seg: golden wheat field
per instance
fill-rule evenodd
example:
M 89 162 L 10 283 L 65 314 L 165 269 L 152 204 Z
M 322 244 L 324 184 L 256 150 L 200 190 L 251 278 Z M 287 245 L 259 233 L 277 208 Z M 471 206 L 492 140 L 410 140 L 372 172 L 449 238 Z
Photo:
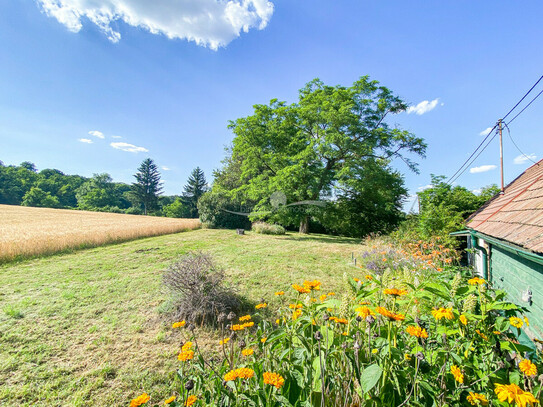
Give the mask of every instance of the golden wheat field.
M 9 261 L 15 259 L 53 253 L 69 249 L 96 246 L 114 242 L 130 240 L 136 238 L 169 234 L 198 228 L 200 224 L 199 219 L 176 219 L 170 218 L 85 211 L 0 205 L 0 262 Z

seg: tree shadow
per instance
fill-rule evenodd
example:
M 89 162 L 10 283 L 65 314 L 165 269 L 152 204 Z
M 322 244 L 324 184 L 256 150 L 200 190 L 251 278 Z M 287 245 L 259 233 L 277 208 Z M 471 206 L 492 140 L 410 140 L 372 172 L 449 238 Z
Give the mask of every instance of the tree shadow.
M 341 237 L 319 234 L 312 234 L 306 235 L 294 233 L 289 233 L 281 239 L 285 240 L 302 241 L 313 241 L 325 243 L 346 244 L 353 245 L 357 245 L 363 243 L 363 239 L 359 238 Z

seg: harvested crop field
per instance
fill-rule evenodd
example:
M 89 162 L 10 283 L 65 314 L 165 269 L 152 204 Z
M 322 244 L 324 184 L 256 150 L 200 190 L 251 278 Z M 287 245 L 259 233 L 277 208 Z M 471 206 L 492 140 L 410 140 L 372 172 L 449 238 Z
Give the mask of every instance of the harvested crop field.
M 20 206 L 0 205 L 0 262 L 58 252 L 70 249 L 99 246 L 108 243 L 125 241 L 137 238 L 169 234 L 198 228 L 200 224 L 199 219 L 178 219 L 148 216 L 58 209 L 26 207 Z

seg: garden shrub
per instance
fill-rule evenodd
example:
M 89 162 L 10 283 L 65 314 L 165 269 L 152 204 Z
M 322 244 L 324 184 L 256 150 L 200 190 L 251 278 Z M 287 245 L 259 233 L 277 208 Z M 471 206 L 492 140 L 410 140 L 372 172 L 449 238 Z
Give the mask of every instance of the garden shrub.
M 438 250 L 423 242 L 420 248 L 396 250 L 378 245 L 371 248 L 390 265 L 375 272 L 363 268 L 355 279 L 344 275 L 345 287 L 341 292 L 327 293 L 317 280 L 303 282 L 276 292 L 278 306 L 271 310 L 267 303 L 258 304 L 253 315 L 220 314 L 218 318 L 221 336 L 209 354 L 198 346 L 198 332 L 183 321 L 175 322 L 171 328 L 179 330 L 184 342 L 178 357 L 177 395 L 160 395 L 172 406 L 389 406 L 510 406 L 531 407 L 542 403 L 543 371 L 540 352 L 519 343 L 517 339 L 521 328 L 529 323 L 525 309 L 506 300 L 506 292 L 495 289 L 486 281 L 478 277 L 468 278 L 459 273 L 453 258 L 440 253 L 429 260 L 421 259 Z M 145 393 L 135 399 L 147 403 L 149 396 Z
M 189 253 L 167 268 L 163 276 L 163 282 L 166 288 L 170 292 L 171 298 L 172 317 L 199 325 L 206 324 L 213 324 L 220 313 L 239 312 L 244 303 L 238 295 L 236 289 L 227 285 L 223 270 L 217 267 L 209 255 L 202 253 Z
M 275 224 L 271 224 L 264 222 L 256 222 L 252 224 L 252 231 L 256 232 L 257 233 L 271 235 L 283 235 L 287 232 L 283 226 Z

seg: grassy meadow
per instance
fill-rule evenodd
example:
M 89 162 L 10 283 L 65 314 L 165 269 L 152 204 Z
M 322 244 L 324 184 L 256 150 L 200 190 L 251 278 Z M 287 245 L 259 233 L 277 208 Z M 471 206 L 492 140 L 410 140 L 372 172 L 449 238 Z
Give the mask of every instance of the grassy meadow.
M 201 225 L 198 219 L 180 219 L 135 215 L 45 208 L 39 208 L 9 205 L 0 205 L 0 262 L 58 252 L 73 249 L 98 246 L 109 243 L 131 240 L 136 238 L 168 234 L 197 228 Z
M 190 251 L 204 251 L 213 255 L 216 262 L 224 268 L 231 282 L 251 301 L 259 301 L 261 297 L 272 303 L 281 300 L 273 296 L 274 291 L 288 289 L 291 283 L 315 278 L 322 281 L 324 290 L 338 290 L 341 286 L 343 273 L 358 274 L 350 261 L 352 253 L 363 250 L 359 240 L 319 235 L 302 236 L 289 233 L 283 236 L 260 235 L 250 232 L 242 236 L 228 230 L 195 230 L 190 232 L 141 239 L 123 243 L 7 264 L 0 266 L 0 406 L 128 406 L 130 399 L 145 391 L 152 395 L 154 400 L 169 396 L 177 361 L 179 335 L 170 328 L 171 323 L 161 312 L 167 303 L 161 288 L 162 271 L 180 256 Z M 216 345 L 216 336 L 209 332 L 199 335 L 204 343 Z M 105 217 L 118 215 L 98 214 Z

